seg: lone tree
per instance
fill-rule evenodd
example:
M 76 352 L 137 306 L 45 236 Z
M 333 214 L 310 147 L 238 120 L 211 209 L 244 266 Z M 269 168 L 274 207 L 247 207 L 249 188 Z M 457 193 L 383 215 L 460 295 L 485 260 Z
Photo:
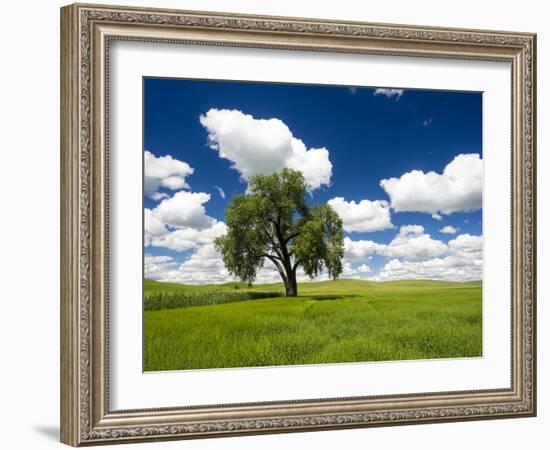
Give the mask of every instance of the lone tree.
M 330 205 L 308 205 L 304 200 L 308 187 L 301 172 L 284 168 L 281 173 L 269 175 L 257 175 L 249 179 L 249 192 L 245 195 L 235 195 L 225 213 L 228 232 L 215 240 L 215 247 L 221 253 L 225 266 L 230 273 L 250 284 L 255 280 L 258 271 L 263 265 L 266 258 L 274 264 L 284 283 L 287 297 L 297 297 L 296 271 L 300 265 L 309 277 L 316 277 L 322 269 L 326 268 L 330 277 L 336 279 L 343 271 L 341 259 L 344 253 L 342 220 Z

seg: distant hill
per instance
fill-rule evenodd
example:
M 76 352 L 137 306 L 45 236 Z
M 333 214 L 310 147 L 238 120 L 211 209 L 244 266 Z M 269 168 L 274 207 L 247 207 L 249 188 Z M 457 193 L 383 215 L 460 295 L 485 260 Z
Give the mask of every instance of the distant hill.
M 384 287 L 401 288 L 424 288 L 459 287 L 463 288 L 468 287 L 482 287 L 482 281 L 458 282 L 453 282 L 434 280 L 404 280 L 380 282 L 343 278 L 334 281 L 304 282 L 298 284 L 299 293 L 304 293 L 321 290 L 329 292 L 339 292 L 343 290 L 370 289 L 383 289 Z M 249 288 L 245 283 L 237 282 L 230 282 L 222 284 L 196 285 L 190 285 L 175 283 L 161 282 L 149 279 L 144 279 L 144 291 L 171 291 L 171 292 L 183 290 L 187 292 L 194 291 L 211 291 L 249 289 L 253 289 L 256 291 L 271 291 L 280 289 L 284 290 L 283 283 L 260 284 L 256 284 Z

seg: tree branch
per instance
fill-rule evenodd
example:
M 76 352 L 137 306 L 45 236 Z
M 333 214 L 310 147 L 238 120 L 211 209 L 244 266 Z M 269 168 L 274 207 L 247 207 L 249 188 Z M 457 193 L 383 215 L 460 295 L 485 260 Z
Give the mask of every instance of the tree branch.
M 276 244 L 275 239 L 272 234 L 268 231 L 266 232 L 269 242 L 270 242 L 272 251 L 275 252 L 281 261 L 283 260 L 283 257 L 281 253 Z
M 256 255 L 259 257 L 265 257 L 273 261 L 274 262 L 276 262 L 272 260 L 278 260 L 281 262 L 283 262 L 282 258 L 276 255 L 264 254 L 262 254 L 264 253 Z
M 294 232 L 296 233 L 293 233 L 284 240 L 285 245 L 286 244 L 292 239 L 300 235 L 300 233 L 298 232 Z
M 286 286 L 288 279 L 285 272 L 277 260 L 279 258 L 274 257 L 274 255 L 268 255 L 266 254 L 262 256 L 264 256 L 271 260 L 276 267 L 276 268 L 283 280 Z

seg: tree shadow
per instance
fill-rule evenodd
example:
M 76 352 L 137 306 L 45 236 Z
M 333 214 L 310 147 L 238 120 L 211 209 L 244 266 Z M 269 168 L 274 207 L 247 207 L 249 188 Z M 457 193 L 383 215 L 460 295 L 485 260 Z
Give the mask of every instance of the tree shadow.
M 325 301 L 338 300 L 344 298 L 344 296 L 338 295 L 316 295 L 309 297 L 313 300 L 318 301 Z

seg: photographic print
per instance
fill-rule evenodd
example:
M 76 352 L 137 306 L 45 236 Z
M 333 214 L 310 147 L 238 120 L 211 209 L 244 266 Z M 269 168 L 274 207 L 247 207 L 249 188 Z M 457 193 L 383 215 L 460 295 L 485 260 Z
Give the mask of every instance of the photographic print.
M 160 78 L 143 78 L 144 111 L 143 162 L 143 371 L 163 371 L 482 357 L 482 296 L 483 264 L 482 201 L 483 195 L 482 92 L 420 90 L 395 87 L 340 86 Z

